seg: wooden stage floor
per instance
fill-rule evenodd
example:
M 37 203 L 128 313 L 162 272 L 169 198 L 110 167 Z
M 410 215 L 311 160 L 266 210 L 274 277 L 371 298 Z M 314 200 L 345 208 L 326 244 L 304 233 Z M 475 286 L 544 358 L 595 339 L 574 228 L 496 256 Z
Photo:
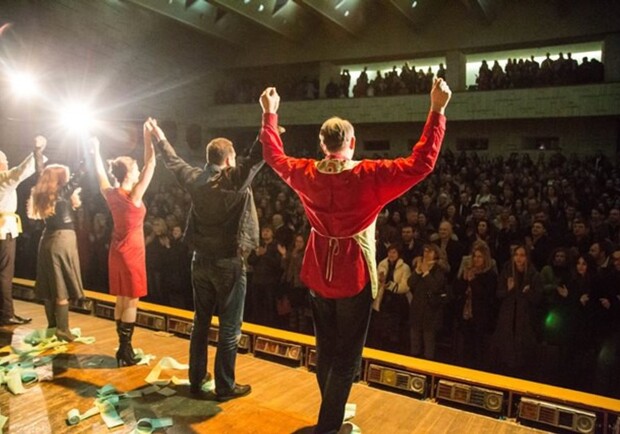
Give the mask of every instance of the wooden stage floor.
M 117 340 L 114 322 L 97 317 L 71 312 L 70 323 L 72 327 L 80 327 L 83 335 L 96 337 L 96 343 L 92 345 L 74 343 L 69 346 L 69 352 L 57 355 L 53 362 L 54 378 L 52 382 L 41 382 L 28 386 L 26 394 L 14 395 L 3 385 L 0 391 L 0 414 L 9 417 L 2 433 L 132 433 L 137 419 L 171 417 L 175 425 L 155 432 L 180 433 L 309 434 L 317 413 L 320 399 L 314 375 L 303 368 L 294 368 L 241 353 L 237 360 L 237 382 L 252 384 L 253 390 L 249 396 L 223 403 L 192 398 L 187 386 L 170 386 L 178 392 L 169 398 L 156 393 L 139 398 L 121 400 L 118 411 L 126 425 L 109 430 L 99 414 L 69 427 L 65 421 L 68 410 L 76 408 L 83 412 L 93 406 L 97 389 L 112 383 L 121 393 L 146 387 L 145 378 L 160 357 L 169 356 L 184 364 L 188 361 L 188 339 L 172 336 L 160 336 L 148 329 L 136 328 L 133 346 L 158 357 L 150 366 L 136 366 L 117 369 L 114 356 Z M 352 420 L 365 434 L 462 433 L 523 434 L 543 431 L 522 426 L 511 421 L 499 420 L 374 388 L 358 382 L 354 386 L 348 401 L 357 404 L 357 414 Z M 16 313 L 34 318 L 30 325 L 15 327 L 0 327 L 0 347 L 20 340 L 33 329 L 46 327 L 43 305 L 15 300 Z M 165 375 L 187 378 L 187 371 L 166 371 Z M 215 347 L 209 347 L 209 371 L 212 372 Z

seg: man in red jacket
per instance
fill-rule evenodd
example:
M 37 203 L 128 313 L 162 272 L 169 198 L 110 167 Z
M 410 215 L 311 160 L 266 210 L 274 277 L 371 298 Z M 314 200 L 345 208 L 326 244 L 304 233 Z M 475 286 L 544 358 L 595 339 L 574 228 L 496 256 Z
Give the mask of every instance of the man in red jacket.
M 317 375 L 322 401 L 315 433 L 335 433 L 341 428 L 346 402 L 357 370 L 360 364 L 369 321 L 372 300 L 377 294 L 378 282 L 375 259 L 375 225 L 377 217 L 383 207 L 421 181 L 433 170 L 445 131 L 445 108 L 451 96 L 449 86 L 441 79 L 436 79 L 431 92 L 431 108 L 421 137 L 409 157 L 392 160 L 353 160 L 355 144 L 354 128 L 348 121 L 336 117 L 326 120 L 320 131 L 320 145 L 326 157 L 322 160 L 293 158 L 286 155 L 278 132 L 277 115 L 280 99 L 275 88 L 267 88 L 259 98 L 263 111 L 262 129 L 260 134 L 264 159 L 274 170 L 299 196 L 312 228 L 305 252 L 301 276 L 303 282 L 310 288 L 317 346 Z

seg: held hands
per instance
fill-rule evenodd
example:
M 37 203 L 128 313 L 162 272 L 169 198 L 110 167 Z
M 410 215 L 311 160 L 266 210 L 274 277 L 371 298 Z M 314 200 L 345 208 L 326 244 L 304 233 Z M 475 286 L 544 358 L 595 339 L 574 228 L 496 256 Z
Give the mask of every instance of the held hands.
M 166 140 L 166 137 L 162 129 L 158 125 L 156 119 L 149 117 L 145 123 L 143 129 L 145 135 L 147 132 L 158 141 Z
M 431 110 L 439 113 L 444 114 L 447 105 L 451 97 L 452 93 L 447 83 L 441 78 L 435 78 L 433 85 L 430 95 L 431 99 Z
M 39 135 L 35 137 L 35 149 L 38 150 L 43 151 L 45 148 L 47 144 L 47 140 L 44 136 L 40 135 Z
M 277 92 L 275 87 L 268 87 L 263 92 L 260 97 L 260 104 L 263 110 L 263 113 L 277 113 L 279 106 L 280 101 L 280 97 Z

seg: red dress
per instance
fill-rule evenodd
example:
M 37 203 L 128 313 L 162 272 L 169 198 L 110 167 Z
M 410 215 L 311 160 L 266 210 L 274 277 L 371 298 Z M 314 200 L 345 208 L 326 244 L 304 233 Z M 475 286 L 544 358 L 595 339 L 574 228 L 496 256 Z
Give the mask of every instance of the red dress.
M 143 203 L 137 208 L 132 201 L 128 192 L 119 188 L 111 188 L 104 191 L 104 196 L 113 217 L 114 227 L 109 252 L 109 286 L 110 294 L 135 298 L 145 296 L 147 292 L 147 286 L 145 248 L 143 222 L 147 211 Z

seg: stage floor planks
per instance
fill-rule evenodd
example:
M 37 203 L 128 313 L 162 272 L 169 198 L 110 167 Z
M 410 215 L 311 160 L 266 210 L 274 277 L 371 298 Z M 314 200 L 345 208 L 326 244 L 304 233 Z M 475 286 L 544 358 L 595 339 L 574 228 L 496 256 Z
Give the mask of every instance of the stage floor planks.
M 155 393 L 141 398 L 122 400 L 118 410 L 126 425 L 109 430 L 99 415 L 83 421 L 78 426 L 67 426 L 65 419 L 68 411 L 74 407 L 83 412 L 92 407 L 97 389 L 110 383 L 123 392 L 148 386 L 144 380 L 156 362 L 151 362 L 151 367 L 137 366 L 118 369 L 114 357 L 117 340 L 114 322 L 97 317 L 71 312 L 70 323 L 72 327 L 81 327 L 83 336 L 95 336 L 95 345 L 70 344 L 69 353 L 58 355 L 54 361 L 54 380 L 27 386 L 27 394 L 13 395 L 3 385 L 0 391 L 0 414 L 9 417 L 3 433 L 130 433 L 139 418 L 173 417 L 174 426 L 156 432 L 179 433 L 214 433 L 271 434 L 310 433 L 317 414 L 320 398 L 314 375 L 303 368 L 293 368 L 246 354 L 239 354 L 237 361 L 237 382 L 252 384 L 253 390 L 249 396 L 224 403 L 194 399 L 186 386 L 172 386 L 178 393 L 168 398 Z M 352 421 L 366 434 L 469 433 L 517 434 L 543 432 L 508 421 L 503 421 L 369 387 L 363 383 L 354 384 L 349 401 L 357 404 L 357 414 Z M 133 346 L 160 357 L 170 356 L 183 363 L 188 361 L 188 340 L 180 337 L 158 336 L 154 331 L 136 327 Z M 47 326 L 42 305 L 15 300 L 16 313 L 34 318 L 30 325 L 15 327 L 0 327 L 0 347 L 20 339 L 32 330 Z M 187 378 L 187 371 L 167 371 L 166 375 Z M 212 372 L 215 347 L 209 347 L 209 371 Z

